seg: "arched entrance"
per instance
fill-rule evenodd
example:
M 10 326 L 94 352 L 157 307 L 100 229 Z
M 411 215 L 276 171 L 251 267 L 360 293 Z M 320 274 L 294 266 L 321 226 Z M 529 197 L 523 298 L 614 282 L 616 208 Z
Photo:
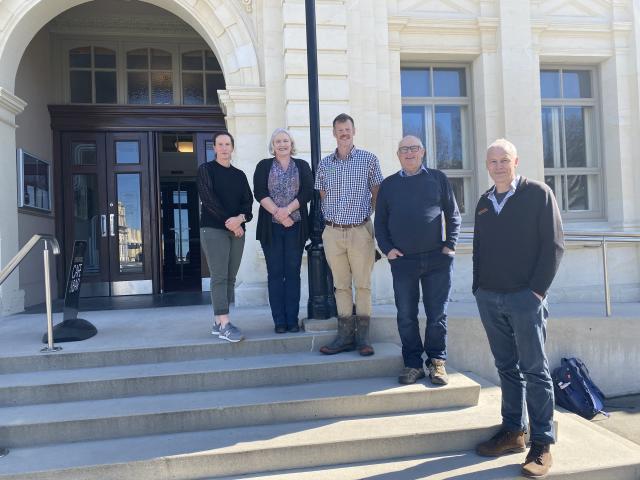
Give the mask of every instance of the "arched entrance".
M 234 91 L 238 90 L 244 93 L 260 90 L 260 76 L 256 53 L 240 7 L 227 2 L 199 2 L 159 0 L 144 2 L 172 13 L 192 27 L 217 59 L 226 84 L 220 103 L 204 101 L 201 107 L 185 106 L 186 93 L 181 92 L 179 102 L 169 105 L 127 105 L 134 73 L 149 78 L 147 96 L 153 97 L 153 67 L 148 67 L 146 73 L 129 68 L 128 57 L 119 58 L 121 53 L 132 49 L 123 49 L 113 66 L 113 77 L 125 78 L 125 83 L 118 83 L 118 95 L 107 105 L 98 105 L 98 84 L 106 78 L 109 69 L 98 68 L 96 55 L 104 53 L 89 44 L 89 56 L 94 55 L 85 71 L 93 82 L 89 88 L 91 105 L 73 105 L 67 89 L 62 99 L 49 106 L 54 131 L 52 140 L 54 184 L 53 211 L 47 220 L 29 218 L 29 225 L 54 226 L 56 234 L 65 240 L 65 252 L 70 253 L 72 239 L 77 237 L 77 230 L 72 234 L 71 210 L 79 208 L 73 182 L 82 176 L 96 178 L 92 220 L 86 223 L 84 231 L 93 230 L 94 254 L 103 257 L 98 263 L 110 266 L 110 273 L 99 272 L 103 283 L 112 284 L 108 292 L 134 293 L 142 285 L 141 293 L 159 292 L 162 287 L 162 271 L 154 266 L 162 255 L 161 190 L 157 155 L 167 134 L 176 135 L 189 134 L 194 145 L 202 144 L 200 162 L 206 155 L 206 133 L 225 126 L 222 109 L 226 109 L 227 120 L 233 118 Z M 10 19 L 0 39 L 0 134 L 4 158 L 12 159 L 16 146 L 15 120 L 25 106 L 14 90 L 19 64 L 27 47 L 42 27 L 66 10 L 90 2 L 60 1 L 2 2 L 0 13 Z M 4 265 L 17 250 L 24 223 L 11 207 L 16 198 L 15 165 L 3 165 L 5 186 L 0 219 L 8 228 L 1 233 L 0 262 Z M 3 314 L 21 309 L 24 283 L 14 280 L 0 289 Z M 140 200 L 131 207 L 141 213 L 140 228 L 123 229 L 127 218 L 117 192 L 133 188 Z M 96 147 L 95 158 L 103 156 L 106 167 L 74 164 L 70 153 L 73 146 L 92 145 Z M 136 144 L 137 163 L 118 165 L 118 148 L 122 147 L 121 153 Z M 174 54 L 176 64 L 182 65 L 185 52 L 177 45 Z M 188 71 L 176 70 L 173 74 L 186 84 Z M 65 258 L 58 265 L 58 281 L 63 282 Z M 66 80 L 82 70 L 70 71 L 67 64 L 63 64 L 66 70 L 63 76 Z M 102 236 L 116 238 L 114 245 L 105 245 Z M 235 121 L 228 128 L 242 136 Z M 152 62 L 154 49 L 144 46 L 149 57 Z M 134 187 L 124 185 L 135 176 Z M 105 290 L 98 287 L 95 292 L 103 295 Z M 129 289 L 127 275 L 133 279 Z M 203 66 L 203 78 L 209 78 Z M 105 250 L 113 253 L 104 258 Z M 114 282 L 120 282 L 120 286 L 114 289 Z

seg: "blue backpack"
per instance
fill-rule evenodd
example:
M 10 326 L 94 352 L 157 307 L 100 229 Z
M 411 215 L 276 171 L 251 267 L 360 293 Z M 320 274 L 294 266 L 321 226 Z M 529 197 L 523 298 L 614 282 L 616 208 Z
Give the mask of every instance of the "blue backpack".
M 561 366 L 555 369 L 552 374 L 556 404 L 587 419 L 591 419 L 599 413 L 601 413 L 608 417 L 610 415 L 603 410 L 604 406 L 604 395 L 591 379 L 586 365 L 579 358 L 561 358 Z

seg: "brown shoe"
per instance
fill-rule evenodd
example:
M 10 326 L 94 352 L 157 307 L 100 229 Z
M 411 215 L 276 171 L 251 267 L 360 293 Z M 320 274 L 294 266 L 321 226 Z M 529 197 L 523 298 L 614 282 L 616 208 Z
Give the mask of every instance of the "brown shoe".
M 429 373 L 430 379 L 433 384 L 440 385 L 444 385 L 448 384 L 448 376 L 446 372 L 445 365 L 445 360 L 439 359 L 431 359 L 427 366 Z
M 475 450 L 478 455 L 488 457 L 496 457 L 507 454 L 520 452 L 524 452 L 526 448 L 525 443 L 524 432 L 520 431 L 509 431 L 502 429 L 488 440 L 477 445 Z
M 334 340 L 330 344 L 323 346 L 318 350 L 325 355 L 332 355 L 343 352 L 355 350 L 355 321 L 353 317 L 338 317 L 338 330 L 337 335 Z
M 549 444 L 532 443 L 531 447 L 523 465 L 521 471 L 522 475 L 531 478 L 542 478 L 546 476 L 553 462 Z

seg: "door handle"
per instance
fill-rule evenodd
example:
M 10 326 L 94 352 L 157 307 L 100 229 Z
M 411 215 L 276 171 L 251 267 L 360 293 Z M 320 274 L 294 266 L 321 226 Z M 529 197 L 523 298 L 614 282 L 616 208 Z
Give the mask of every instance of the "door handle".
M 104 214 L 100 216 L 101 220 L 101 236 L 103 237 L 107 237 L 107 223 L 106 214 L 105 216 Z
M 115 213 L 114 215 L 113 213 L 109 215 L 110 225 L 110 236 L 113 237 L 115 236 Z

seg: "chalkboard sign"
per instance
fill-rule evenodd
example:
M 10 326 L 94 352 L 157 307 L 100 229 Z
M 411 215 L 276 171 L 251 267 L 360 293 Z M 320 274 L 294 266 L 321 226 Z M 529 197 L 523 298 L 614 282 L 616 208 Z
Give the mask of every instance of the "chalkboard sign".
M 74 245 L 70 268 L 65 290 L 65 295 L 63 321 L 53 328 L 53 334 L 54 342 L 65 342 L 80 341 L 92 337 L 98 333 L 96 327 L 86 320 L 77 318 L 79 307 L 80 292 L 82 283 L 82 276 L 84 268 L 87 241 L 77 240 Z M 48 343 L 48 335 L 45 333 L 42 339 L 43 343 Z

